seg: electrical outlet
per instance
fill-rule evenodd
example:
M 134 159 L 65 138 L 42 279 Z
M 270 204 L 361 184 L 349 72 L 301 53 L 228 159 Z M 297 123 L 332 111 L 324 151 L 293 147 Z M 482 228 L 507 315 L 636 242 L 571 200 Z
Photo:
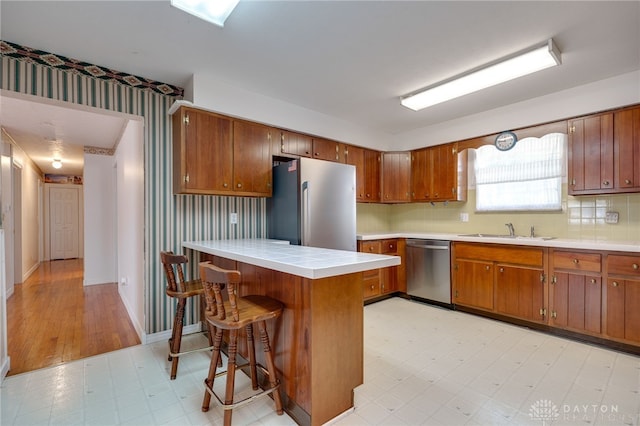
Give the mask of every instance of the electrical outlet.
M 237 224 L 238 222 L 238 214 L 236 213 L 231 213 L 230 216 L 230 223 L 233 224 Z
M 126 286 L 127 284 L 127 278 L 125 277 L 121 277 L 120 282 L 120 283 L 122 286 Z
M 469 220 L 469 214 L 467 213 L 460 213 L 460 221 L 463 222 L 468 222 Z
M 619 213 L 614 211 L 607 211 L 605 215 L 605 223 L 613 224 L 617 224 L 619 220 Z

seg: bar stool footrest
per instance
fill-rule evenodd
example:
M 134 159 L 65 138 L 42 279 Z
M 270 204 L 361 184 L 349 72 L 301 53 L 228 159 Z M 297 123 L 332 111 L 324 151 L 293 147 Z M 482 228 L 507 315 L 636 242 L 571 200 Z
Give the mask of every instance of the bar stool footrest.
M 169 357 L 173 358 L 192 353 L 208 350 L 213 350 L 213 345 L 203 347 L 199 347 L 175 353 L 171 352 L 172 340 L 173 339 L 169 339 L 168 343 L 169 347 Z M 200 331 L 202 332 L 197 332 L 183 335 L 182 338 L 186 337 L 201 334 L 207 334 L 207 331 Z
M 222 407 L 223 410 L 230 410 L 247 404 L 255 400 L 268 395 L 279 389 L 280 382 L 278 379 L 275 386 L 270 388 L 264 389 L 262 391 L 236 402 L 229 404 L 224 403 L 214 390 L 208 386 L 205 379 L 205 390 L 210 394 L 215 397 Z M 256 368 L 259 368 L 267 377 L 269 374 L 265 367 L 260 364 L 256 364 Z M 249 362 L 242 364 L 238 364 L 236 369 L 241 369 L 250 366 Z M 228 371 L 223 371 L 215 374 L 215 378 L 226 375 Z

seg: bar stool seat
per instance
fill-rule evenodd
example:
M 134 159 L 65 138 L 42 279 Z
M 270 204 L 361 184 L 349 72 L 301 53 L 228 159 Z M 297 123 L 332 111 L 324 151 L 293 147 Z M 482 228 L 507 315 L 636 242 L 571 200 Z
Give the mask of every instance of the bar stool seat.
M 171 381 L 176 378 L 179 359 L 180 356 L 195 352 L 207 350 L 211 350 L 213 346 L 212 338 L 212 334 L 208 332 L 208 346 L 202 346 L 185 351 L 181 351 L 185 310 L 187 299 L 194 297 L 199 297 L 202 312 L 204 312 L 205 305 L 203 296 L 204 290 L 200 279 L 185 281 L 184 267 L 188 262 L 188 258 L 183 255 L 177 255 L 169 251 L 161 251 L 160 255 L 167 282 L 165 292 L 167 296 L 178 299 L 177 307 L 173 322 L 172 335 L 168 342 L 169 344 L 169 351 L 168 360 L 172 362 L 170 377 Z
M 237 287 L 241 281 L 240 271 L 226 270 L 207 262 L 201 262 L 200 267 L 200 274 L 205 292 L 206 306 L 205 317 L 214 335 L 213 350 L 208 376 L 205 380 L 205 390 L 202 411 L 208 411 L 212 394 L 224 408 L 224 426 L 230 426 L 233 408 L 249 403 L 260 397 L 272 394 L 277 414 L 282 416 L 283 410 L 277 375 L 266 326 L 266 321 L 281 316 L 284 307 L 282 303 L 270 297 L 258 295 L 252 295 L 240 297 L 236 295 Z M 258 389 L 257 367 L 268 379 L 270 387 L 239 401 L 234 401 L 235 371 L 245 366 L 249 366 L 253 391 Z M 246 329 L 249 364 L 237 365 L 238 334 L 241 329 Z M 217 374 L 219 363 L 223 330 L 228 330 L 229 334 L 227 370 Z M 253 329 L 254 324 L 257 325 L 263 347 L 266 368 L 256 362 Z M 213 389 L 215 378 L 226 374 L 226 385 L 224 399 L 220 398 Z M 228 294 L 228 300 L 224 299 L 222 294 L 223 284 Z

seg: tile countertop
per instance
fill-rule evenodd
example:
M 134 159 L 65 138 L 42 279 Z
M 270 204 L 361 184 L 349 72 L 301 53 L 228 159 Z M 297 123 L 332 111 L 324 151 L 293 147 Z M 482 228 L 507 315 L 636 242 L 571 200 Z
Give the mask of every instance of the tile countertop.
M 357 234 L 357 240 L 371 240 L 395 238 L 408 238 L 431 239 L 484 243 L 508 244 L 513 245 L 524 245 L 544 247 L 609 251 L 614 251 L 633 252 L 640 253 L 640 241 L 614 241 L 608 240 L 574 239 L 557 238 L 546 240 L 538 238 L 519 237 L 515 238 L 466 236 L 460 234 L 442 233 L 379 233 L 375 234 Z
M 398 265 L 402 262 L 399 257 L 311 247 L 294 245 L 290 245 L 286 242 L 262 239 L 238 239 L 229 240 L 186 241 L 182 243 L 183 247 L 265 268 L 313 279 L 317 279 Z

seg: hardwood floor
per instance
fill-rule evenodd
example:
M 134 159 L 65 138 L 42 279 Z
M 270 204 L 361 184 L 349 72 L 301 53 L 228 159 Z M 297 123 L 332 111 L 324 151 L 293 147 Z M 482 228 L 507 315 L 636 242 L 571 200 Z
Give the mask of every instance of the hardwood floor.
M 14 293 L 7 301 L 8 329 L 8 349 L 11 365 L 8 375 L 13 375 L 140 344 L 138 337 L 119 296 L 116 283 L 87 286 L 83 287 L 83 259 L 71 259 L 45 262 L 23 283 L 16 285 Z

